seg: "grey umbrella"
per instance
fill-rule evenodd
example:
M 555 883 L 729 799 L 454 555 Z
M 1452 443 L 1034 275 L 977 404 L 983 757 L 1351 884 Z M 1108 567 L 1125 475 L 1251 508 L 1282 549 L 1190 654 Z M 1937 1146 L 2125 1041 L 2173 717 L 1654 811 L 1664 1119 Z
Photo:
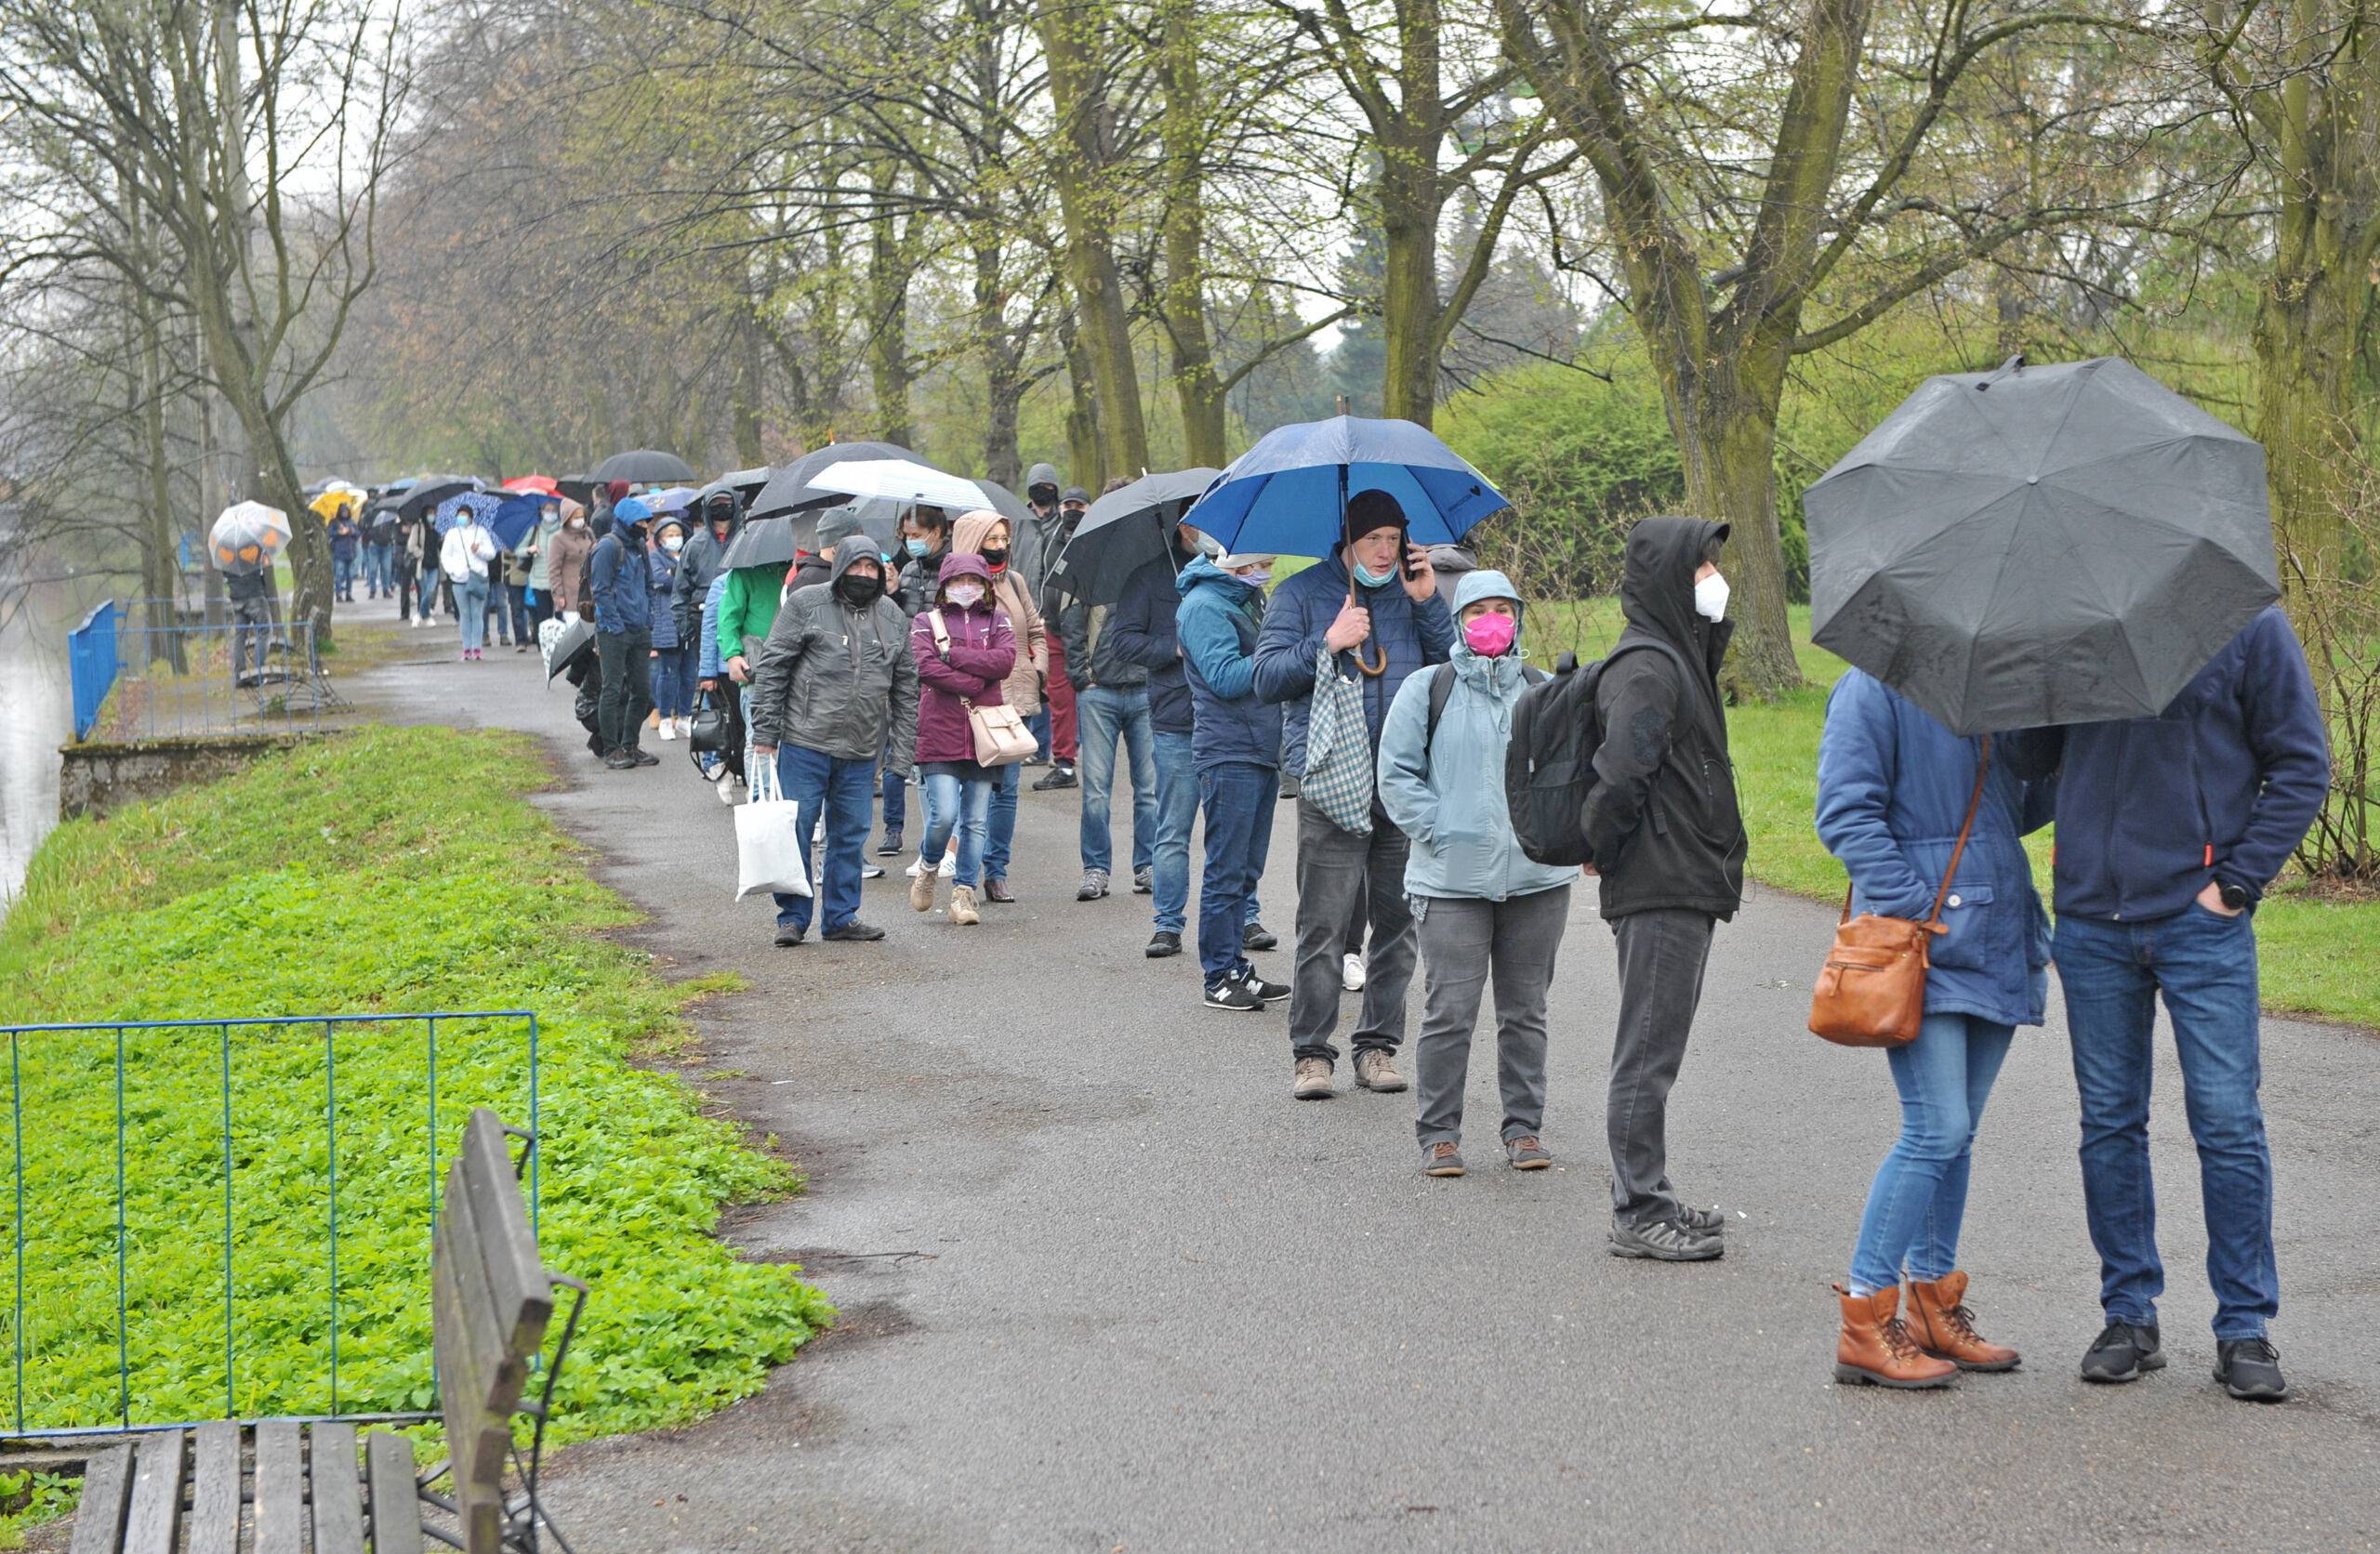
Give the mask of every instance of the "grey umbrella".
M 2109 359 L 2030 368 L 2016 357 L 1997 372 L 1931 378 L 1806 492 L 1814 640 L 1881 678 L 1958 733 L 2159 715 L 2203 665 L 2279 595 L 2261 446 L 2123 362 Z
M 848 493 L 812 487 L 809 478 L 832 464 L 848 460 L 898 459 L 922 465 L 928 462 L 908 449 L 889 442 L 864 441 L 828 444 L 778 467 L 750 501 L 747 510 L 749 517 L 761 518 L 814 507 L 842 505 L 853 501 Z
M 1116 603 L 1128 579 L 1144 565 L 1166 554 L 1170 547 L 1166 530 L 1221 472 L 1212 468 L 1196 468 L 1180 471 L 1148 474 L 1093 501 L 1070 539 L 1051 577 L 1052 584 L 1076 599 L 1094 605 Z
M 661 450 L 641 449 L 617 453 L 605 459 L 595 470 L 593 479 L 598 481 L 620 480 L 641 485 L 650 483 L 692 484 L 696 478 L 691 467 L 676 454 Z
M 730 571 L 760 566 L 788 566 L 794 560 L 798 549 L 793 519 L 779 517 L 747 520 L 737 531 L 721 557 L 721 569 Z

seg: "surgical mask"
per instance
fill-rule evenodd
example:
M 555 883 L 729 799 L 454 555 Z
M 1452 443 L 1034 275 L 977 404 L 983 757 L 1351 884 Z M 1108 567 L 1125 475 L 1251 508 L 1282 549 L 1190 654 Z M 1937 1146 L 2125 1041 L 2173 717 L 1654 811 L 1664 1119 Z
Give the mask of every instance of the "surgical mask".
M 1498 657 L 1509 651 L 1516 636 L 1519 622 L 1513 616 L 1489 612 L 1463 622 L 1464 639 L 1474 653 L 1485 657 Z
M 1696 612 L 1706 620 L 1715 624 L 1724 620 L 1729 599 L 1729 586 L 1722 574 L 1714 572 L 1711 575 L 1697 582 L 1694 587 L 1694 602 Z
M 1236 572 L 1231 574 L 1238 580 L 1254 587 L 1262 588 L 1269 584 L 1272 574 L 1269 567 L 1259 566 L 1246 571 Z
M 928 555 L 930 548 L 928 541 L 919 537 L 910 537 L 905 540 L 905 547 L 908 555 L 915 559 L 921 559 Z
M 962 609 L 971 608 L 980 602 L 985 596 L 985 587 L 980 582 L 961 582 L 953 584 L 946 591 L 949 601 Z
M 681 550 L 684 542 L 681 537 L 673 536 L 664 540 L 662 543 L 665 549 L 674 554 Z
M 849 602 L 855 606 L 864 607 L 875 601 L 882 590 L 881 579 L 854 573 L 848 573 L 837 581 L 837 588 Z
M 588 520 L 583 518 L 575 518 L 570 520 L 567 526 L 574 530 L 584 530 L 588 525 Z
M 1383 574 L 1376 574 L 1358 562 L 1354 569 L 1355 578 L 1364 587 L 1374 588 L 1385 586 L 1398 574 L 1395 570 Z
M 986 563 L 996 573 L 1004 569 L 1009 561 L 1010 550 L 1006 547 L 987 547 L 979 552 Z

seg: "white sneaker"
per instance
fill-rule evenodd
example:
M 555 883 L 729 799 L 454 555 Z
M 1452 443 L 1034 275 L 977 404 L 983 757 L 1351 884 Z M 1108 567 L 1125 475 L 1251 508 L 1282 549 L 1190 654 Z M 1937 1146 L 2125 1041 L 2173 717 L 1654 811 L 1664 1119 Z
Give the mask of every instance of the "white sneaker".
M 955 850 L 945 852 L 941 861 L 937 872 L 941 878 L 951 878 L 955 874 Z
M 812 839 L 813 846 L 822 845 L 826 838 L 826 829 L 822 816 L 814 823 Z
M 1364 988 L 1366 980 L 1366 957 L 1360 954 L 1347 954 L 1342 958 L 1342 986 L 1348 992 L 1359 992 Z
M 723 770 L 714 781 L 715 790 L 722 805 L 733 805 L 736 802 L 734 791 L 734 778 L 732 771 Z
M 670 718 L 662 720 L 658 730 L 658 736 L 661 741 L 669 742 L 676 738 L 676 719 Z
M 905 872 L 906 876 L 913 879 L 919 877 L 923 867 L 922 860 L 913 860 Z
M 681 717 L 676 719 L 678 731 L 680 737 L 691 738 L 691 718 Z

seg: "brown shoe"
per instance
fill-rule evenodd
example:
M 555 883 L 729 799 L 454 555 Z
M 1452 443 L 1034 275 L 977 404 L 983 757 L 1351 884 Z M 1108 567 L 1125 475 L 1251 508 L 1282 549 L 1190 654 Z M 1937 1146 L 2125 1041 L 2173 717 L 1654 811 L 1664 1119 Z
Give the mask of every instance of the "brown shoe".
M 1953 1271 L 1934 1282 L 1909 1281 L 1909 1320 L 1905 1324 L 1912 1340 L 1927 1354 L 1949 1361 L 1964 1371 L 2003 1372 L 2016 1368 L 2021 1360 L 2017 1350 L 1983 1341 L 1972 1325 L 1972 1313 L 1962 1302 L 1969 1280 L 1964 1272 Z
M 1922 1352 L 1898 1318 L 1899 1286 L 1894 1284 L 1867 1297 L 1854 1297 L 1838 1284 L 1842 1324 L 1833 1376 L 1839 1383 L 1883 1386 L 1898 1389 L 1930 1389 L 1947 1386 L 1957 1376 L 1957 1366 Z
M 1464 1176 L 1466 1168 L 1455 1142 L 1441 1140 L 1431 1146 L 1425 1158 L 1423 1171 L 1426 1176 L 1449 1178 Z
M 1013 903 L 1016 900 L 1004 878 L 987 878 L 984 884 L 983 900 L 998 903 Z
M 1332 1063 L 1327 1059 L 1308 1058 L 1296 1060 L 1292 1091 L 1293 1099 L 1303 1100 L 1331 1099 L 1336 1093 L 1332 1082 Z
M 975 902 L 975 891 L 971 887 L 958 886 L 953 888 L 947 912 L 948 921 L 957 926 L 978 926 L 981 920 Z
M 1355 1078 L 1359 1087 L 1382 1093 L 1403 1092 L 1408 1086 L 1406 1079 L 1395 1069 L 1392 1053 L 1377 1049 L 1367 1048 L 1355 1055 Z
M 937 873 L 930 867 L 919 871 L 913 880 L 910 889 L 910 902 L 914 910 L 920 913 L 931 912 L 933 908 Z
M 1551 1167 L 1551 1157 L 1537 1136 L 1526 1135 L 1507 1140 L 1505 1145 L 1509 1165 L 1516 1170 L 1540 1170 Z

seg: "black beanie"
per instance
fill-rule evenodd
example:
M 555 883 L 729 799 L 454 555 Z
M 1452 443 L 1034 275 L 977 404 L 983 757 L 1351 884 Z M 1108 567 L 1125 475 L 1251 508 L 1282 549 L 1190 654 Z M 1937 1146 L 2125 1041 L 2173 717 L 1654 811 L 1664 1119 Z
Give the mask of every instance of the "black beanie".
M 1407 529 L 1407 518 L 1395 498 L 1387 491 L 1372 488 L 1355 493 L 1347 503 L 1345 542 L 1351 543 L 1378 529 L 1391 526 L 1402 532 Z

